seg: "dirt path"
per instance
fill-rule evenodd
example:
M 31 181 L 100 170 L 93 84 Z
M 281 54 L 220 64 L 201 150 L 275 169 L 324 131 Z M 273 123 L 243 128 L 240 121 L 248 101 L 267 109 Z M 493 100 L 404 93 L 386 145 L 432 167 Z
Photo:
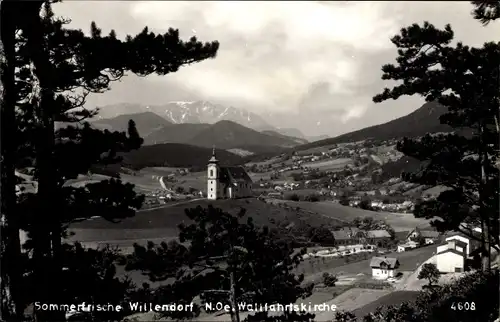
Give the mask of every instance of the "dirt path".
M 437 264 L 436 263 L 436 255 L 434 255 L 428 259 L 424 262 L 413 272 L 406 278 L 406 280 L 394 285 L 396 290 L 403 291 L 401 290 L 410 291 L 418 291 L 422 289 L 422 286 L 427 284 L 427 280 L 420 280 L 418 279 L 418 275 L 424 264 L 429 263 Z

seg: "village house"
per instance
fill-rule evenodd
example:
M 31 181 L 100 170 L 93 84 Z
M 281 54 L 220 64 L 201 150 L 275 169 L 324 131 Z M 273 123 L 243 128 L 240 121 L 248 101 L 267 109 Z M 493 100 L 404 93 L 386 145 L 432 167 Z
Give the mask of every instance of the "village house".
M 436 261 L 438 270 L 443 273 L 460 272 L 464 272 L 465 268 L 465 264 L 467 248 L 468 244 L 456 239 L 446 241 L 446 244 L 438 246 L 437 251 Z
M 366 232 L 364 238 L 365 238 L 364 243 L 366 243 L 376 245 L 379 247 L 383 246 L 391 240 L 391 236 L 387 230 L 371 230 Z
M 437 267 L 439 271 L 444 273 L 463 272 L 479 258 L 480 254 L 480 243 L 462 234 L 458 233 L 450 236 L 445 239 L 445 242 L 438 246 L 436 254 L 437 262 Z
M 397 276 L 397 269 L 399 268 L 400 264 L 397 258 L 378 257 L 374 257 L 371 259 L 370 266 L 372 269 L 372 277 L 375 279 L 385 279 Z
M 439 234 L 437 231 L 429 230 L 421 230 L 421 229 L 417 227 L 409 233 L 407 237 L 408 242 L 413 241 L 415 241 L 421 238 L 423 239 L 425 244 L 427 245 L 434 244 L 437 240 L 439 238 Z
M 367 244 L 376 245 L 380 247 L 385 244 L 391 239 L 391 235 L 385 230 L 376 230 L 364 231 L 354 227 L 346 227 L 340 230 L 332 231 L 336 244 L 344 246 L 346 245 Z
M 244 168 L 240 166 L 228 167 L 223 167 L 219 166 L 219 162 L 216 157 L 214 148 L 213 150 L 212 156 L 208 163 L 207 170 L 207 198 L 211 200 L 222 199 L 231 199 L 244 197 L 248 197 L 252 195 L 252 186 L 253 182 Z
M 411 250 L 417 248 L 417 243 L 412 241 L 410 241 L 404 244 L 398 245 L 397 252 L 403 252 Z
M 333 237 L 334 235 L 335 244 L 339 246 L 343 246 L 350 245 L 359 244 L 359 239 L 355 237 L 361 231 L 357 228 L 353 227 L 345 227 L 339 230 L 333 231 L 332 232 Z

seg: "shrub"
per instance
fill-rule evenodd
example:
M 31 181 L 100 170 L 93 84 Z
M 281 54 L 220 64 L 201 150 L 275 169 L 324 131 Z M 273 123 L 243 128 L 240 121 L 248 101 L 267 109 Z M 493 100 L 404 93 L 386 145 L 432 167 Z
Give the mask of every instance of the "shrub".
M 305 196 L 304 201 L 312 202 L 316 202 L 319 201 L 319 197 L 315 194 L 312 194 Z
M 298 201 L 300 200 L 299 196 L 295 193 L 287 195 L 285 197 L 286 200 L 294 201 Z
M 331 287 L 335 286 L 335 284 L 338 280 L 336 276 L 325 272 L 323 275 L 323 284 L 327 287 Z
M 338 201 L 340 202 L 339 203 L 344 206 L 349 206 L 349 200 L 347 199 L 342 199 Z

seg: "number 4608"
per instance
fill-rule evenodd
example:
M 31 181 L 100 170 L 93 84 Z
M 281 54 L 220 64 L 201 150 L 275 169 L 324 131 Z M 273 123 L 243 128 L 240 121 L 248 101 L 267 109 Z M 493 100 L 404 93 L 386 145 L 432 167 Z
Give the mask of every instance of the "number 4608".
M 476 307 L 475 302 L 453 302 L 451 306 L 452 311 L 453 310 L 466 311 L 471 311 L 476 310 Z

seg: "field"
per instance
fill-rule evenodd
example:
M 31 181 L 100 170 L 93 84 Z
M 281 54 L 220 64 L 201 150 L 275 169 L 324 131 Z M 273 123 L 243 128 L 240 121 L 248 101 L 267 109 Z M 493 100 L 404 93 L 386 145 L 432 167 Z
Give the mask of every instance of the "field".
M 145 167 L 137 172 L 143 175 L 160 175 L 165 176 L 175 172 L 182 168 L 168 167 Z
M 313 162 L 303 163 L 302 166 L 312 168 L 316 168 L 322 171 L 328 171 L 341 170 L 347 165 L 352 163 L 352 159 L 348 158 L 338 158 L 340 159 L 326 160 L 315 162 Z
M 145 243 L 148 239 L 169 240 L 177 237 L 178 233 L 177 227 L 181 223 L 189 223 L 189 219 L 185 215 L 184 209 L 199 206 L 205 207 L 210 204 L 234 214 L 241 208 L 245 208 L 248 214 L 242 219 L 245 220 L 248 215 L 252 217 L 257 225 L 265 225 L 272 226 L 270 219 L 278 221 L 289 221 L 296 225 L 326 226 L 331 225 L 340 225 L 339 221 L 335 219 L 285 208 L 263 202 L 255 198 L 226 200 L 209 201 L 205 199 L 201 199 L 175 203 L 158 208 L 139 211 L 134 217 L 125 219 L 118 223 L 112 223 L 99 218 L 89 220 L 71 225 L 69 230 L 76 234 L 70 240 L 78 240 L 83 242 L 108 243 L 122 247 L 129 247 L 135 242 Z
M 266 181 L 270 180 L 271 176 L 273 172 L 271 171 L 267 171 L 269 172 L 255 173 L 250 172 L 248 173 L 254 183 L 258 183 L 261 179 Z
M 429 226 L 429 222 L 424 219 L 416 218 L 411 214 L 406 214 L 382 212 L 375 212 L 347 206 L 343 206 L 339 204 L 328 201 L 314 202 L 297 202 L 287 201 L 286 203 L 293 207 L 298 207 L 309 210 L 327 217 L 333 218 L 345 222 L 349 222 L 358 217 L 364 218 L 366 217 L 370 217 L 377 220 L 383 220 L 389 224 L 395 231 L 406 231 L 414 229 L 416 226 L 424 228 Z
M 310 155 L 316 153 L 326 152 L 330 150 L 331 149 L 336 147 L 336 145 L 327 145 L 323 146 L 310 148 L 306 150 L 303 150 L 297 151 L 298 156 L 299 155 Z
M 141 170 L 133 173 L 134 175 L 130 174 L 120 173 L 120 178 L 123 182 L 135 184 L 137 191 L 143 193 L 157 190 L 161 188 L 160 184 L 157 179 L 153 179 L 153 176 L 165 176 L 176 171 L 177 168 L 166 168 L 159 167 L 155 168 L 145 168 Z M 80 186 L 89 183 L 104 180 L 110 179 L 111 177 L 103 175 L 97 174 L 93 174 L 89 176 L 85 175 L 81 175 L 76 179 L 72 180 L 68 180 L 67 185 L 76 185 Z
M 120 179 L 124 182 L 135 184 L 137 192 L 144 193 L 150 192 L 162 189 L 158 180 L 153 177 L 166 176 L 184 168 L 164 167 L 148 167 L 135 172 L 132 174 L 120 173 Z M 200 172 L 192 172 L 182 176 L 180 175 L 176 175 L 176 182 L 167 183 L 168 186 L 173 188 L 181 186 L 187 191 L 190 187 L 202 191 L 206 189 L 206 174 L 205 170 Z M 68 181 L 68 184 L 77 185 L 81 185 L 92 182 L 109 179 L 111 177 L 97 174 L 94 174 L 90 176 L 85 176 L 81 175 L 78 179 Z
M 166 176 L 173 173 L 182 168 L 162 167 L 150 167 L 148 168 L 140 169 L 138 177 L 132 178 L 132 176 L 125 177 L 125 175 L 121 176 L 130 180 L 130 182 L 135 184 L 139 187 L 142 187 L 144 185 L 143 181 L 155 181 L 155 190 L 160 189 L 160 185 L 157 180 L 152 180 L 152 176 Z M 200 172 L 192 172 L 185 175 L 177 175 L 175 178 L 176 182 L 166 183 L 173 188 L 181 186 L 187 191 L 190 187 L 202 191 L 206 189 L 206 174 L 205 170 Z
M 182 186 L 187 192 L 189 188 L 207 192 L 206 191 L 207 187 L 207 183 L 206 179 L 207 175 L 205 171 L 201 172 L 193 172 L 188 174 L 184 176 L 180 176 L 176 177 L 177 182 L 173 183 L 174 186 Z

